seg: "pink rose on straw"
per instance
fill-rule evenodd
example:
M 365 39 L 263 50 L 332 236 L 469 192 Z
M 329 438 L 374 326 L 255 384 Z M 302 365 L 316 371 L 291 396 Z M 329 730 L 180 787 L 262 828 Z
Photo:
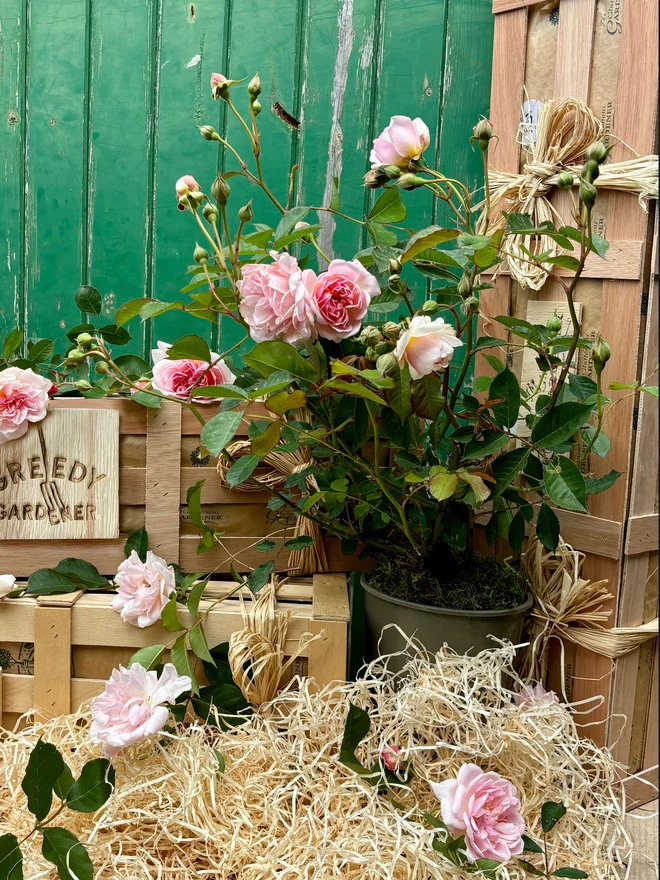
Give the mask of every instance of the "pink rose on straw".
M 310 288 L 317 278 L 312 270 L 301 270 L 295 258 L 288 254 L 271 251 L 272 264 L 249 264 L 242 269 L 242 279 L 236 283 L 241 297 L 240 313 L 248 325 L 252 339 L 257 342 L 270 341 L 280 338 L 294 346 L 317 336 L 314 324 L 315 314 Z
M 29 369 L 12 367 L 0 372 L 0 445 L 6 442 L 23 436 L 27 431 L 30 423 L 42 420 L 46 415 L 50 392 L 53 387 L 52 382 Z
M 162 729 L 169 718 L 169 708 L 180 695 L 192 687 L 191 679 L 187 676 L 178 676 L 176 669 L 171 663 L 165 664 L 160 678 L 155 671 L 147 671 L 139 663 L 133 663 L 128 670 L 121 666 L 113 671 L 103 693 L 94 698 L 91 703 L 92 723 L 90 729 L 91 742 L 101 743 L 103 756 L 110 759 L 122 749 L 143 741 Z
M 366 314 L 372 297 L 381 293 L 376 279 L 357 261 L 332 260 L 326 271 L 317 278 L 312 288 L 313 304 L 316 317 L 316 330 L 321 337 L 337 342 L 350 337 L 359 331 L 362 320 Z
M 462 341 L 457 338 L 455 329 L 441 317 L 434 320 L 427 316 L 416 316 L 411 320 L 409 328 L 399 337 L 394 353 L 402 369 L 407 362 L 413 379 L 418 379 L 435 371 L 448 368 L 455 348 L 463 345 Z
M 406 116 L 393 116 L 389 124 L 373 142 L 373 148 L 370 155 L 370 161 L 373 169 L 383 166 L 394 165 L 404 168 L 408 167 L 410 161 L 419 159 L 430 143 L 430 135 L 429 130 L 425 123 L 419 118 L 412 119 Z
M 453 838 L 465 835 L 465 848 L 470 862 L 480 859 L 490 859 L 503 863 L 524 851 L 522 836 L 525 830 L 525 823 L 520 813 L 520 804 L 515 786 L 495 772 L 485 772 L 475 764 L 464 764 L 460 769 L 456 779 L 430 784 L 433 792 L 440 802 L 442 818 Z
M 163 609 L 176 587 L 174 570 L 160 557 L 148 550 L 145 563 L 140 558 L 134 549 L 128 558 L 120 564 L 114 580 L 117 592 L 111 603 L 111 607 L 118 612 L 124 621 L 140 628 L 145 628 L 160 620 Z
M 210 370 L 207 362 L 188 359 L 172 360 L 166 356 L 171 344 L 158 341 L 156 350 L 152 350 L 152 359 L 154 363 L 152 385 L 153 389 L 167 396 L 182 399 L 187 399 L 192 387 L 204 387 L 225 384 L 232 384 L 236 378 L 223 360 L 215 353 L 211 352 L 212 364 Z M 195 396 L 194 400 L 199 403 L 207 403 L 212 402 L 210 398 Z
M 381 750 L 380 758 L 383 764 L 386 769 L 392 772 L 396 772 L 399 768 L 401 764 L 403 756 L 401 750 L 397 746 L 385 744 Z
M 546 691 L 541 683 L 539 681 L 534 685 L 524 685 L 520 693 L 513 695 L 513 702 L 522 709 L 529 708 L 533 706 L 546 706 L 560 703 L 557 696 L 554 691 Z

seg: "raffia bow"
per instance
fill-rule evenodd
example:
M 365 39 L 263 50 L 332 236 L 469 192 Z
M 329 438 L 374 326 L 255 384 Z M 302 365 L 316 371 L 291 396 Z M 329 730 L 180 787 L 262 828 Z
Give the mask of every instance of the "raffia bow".
M 585 555 L 568 545 L 560 538 L 556 552 L 549 551 L 532 535 L 521 561 L 523 570 L 528 578 L 535 600 L 530 616 L 526 636 L 530 643 L 522 658 L 524 677 L 544 681 L 547 671 L 549 643 L 553 637 L 563 642 L 568 641 L 611 659 L 623 656 L 658 634 L 658 619 L 633 627 L 618 627 L 608 628 L 604 625 L 613 612 L 604 606 L 613 597 L 607 588 L 608 580 L 592 581 L 580 577 Z
M 293 537 L 306 536 L 312 539 L 312 545 L 301 550 L 291 551 L 288 559 L 287 568 L 297 575 L 328 572 L 328 564 L 321 532 L 319 526 L 300 514 L 295 521 Z M 309 468 L 313 461 L 310 451 L 307 447 L 301 447 L 293 453 L 278 451 L 276 447 L 262 459 L 271 469 L 254 476 L 263 487 L 279 489 L 283 488 L 288 478 Z M 234 459 L 251 453 L 251 442 L 247 440 L 237 440 L 227 447 L 228 454 Z M 232 462 L 221 455 L 217 465 L 218 476 L 222 483 L 227 486 L 226 475 Z M 257 492 L 261 489 L 252 483 L 245 482 L 233 488 L 233 491 L 248 492 Z M 312 493 L 318 491 L 318 485 L 314 476 L 310 473 L 306 477 L 307 484 Z M 295 411 L 296 420 L 305 422 L 306 410 Z
M 557 184 L 559 172 L 571 172 L 577 185 L 585 150 L 603 135 L 602 124 L 582 101 L 570 97 L 561 101 L 549 101 L 543 104 L 538 120 L 535 143 L 531 148 L 531 155 L 521 174 L 508 173 L 491 170 L 488 175 L 491 193 L 491 216 L 500 215 L 489 227 L 490 233 L 506 225 L 506 219 L 499 211 L 530 214 L 537 229 L 547 220 L 562 226 L 563 220 L 547 196 Z M 658 198 L 658 156 L 647 156 L 642 158 L 602 165 L 595 184 L 597 188 L 638 194 L 640 205 L 646 210 L 649 198 Z M 548 256 L 558 256 L 563 251 L 552 239 L 543 235 L 519 235 L 507 238 L 508 264 L 512 277 L 522 286 L 538 290 L 543 286 L 552 267 L 544 268 L 532 264 L 523 248 L 534 254 L 548 252 Z

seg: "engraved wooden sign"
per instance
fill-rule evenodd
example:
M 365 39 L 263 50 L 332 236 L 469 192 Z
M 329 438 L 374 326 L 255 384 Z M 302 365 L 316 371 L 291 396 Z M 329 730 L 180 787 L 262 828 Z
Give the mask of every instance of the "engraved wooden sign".
M 91 409 L 58 409 L 51 412 L 40 422 L 32 424 L 24 436 L 0 445 L 0 540 L 106 539 L 119 537 L 119 412 L 111 410 Z

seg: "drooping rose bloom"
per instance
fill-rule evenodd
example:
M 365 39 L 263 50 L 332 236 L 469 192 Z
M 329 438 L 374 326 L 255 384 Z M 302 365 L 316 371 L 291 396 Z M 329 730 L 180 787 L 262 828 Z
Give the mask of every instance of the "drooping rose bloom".
M 0 372 L 0 444 L 21 437 L 27 432 L 29 423 L 41 421 L 46 415 L 52 383 L 50 380 L 36 374 L 33 370 L 11 367 Z
M 175 189 L 177 200 L 178 202 L 185 196 L 192 192 L 200 192 L 201 188 L 195 179 L 189 175 L 185 175 L 178 179 L 175 185 Z
M 212 99 L 217 100 L 220 96 L 221 89 L 224 84 L 228 82 L 227 78 L 223 75 L 219 73 L 212 73 L 210 80 L 211 91 Z
M 370 157 L 373 169 L 383 166 L 392 165 L 407 168 L 410 161 L 419 159 L 430 143 L 430 135 L 429 130 L 425 123 L 419 118 L 412 119 L 406 116 L 392 116 L 389 124 L 374 141 Z
M 392 772 L 394 772 L 398 770 L 402 760 L 402 752 L 397 746 L 385 744 L 381 750 L 380 756 L 383 764 L 386 769 Z
M 161 730 L 167 722 L 169 715 L 168 705 L 173 705 L 177 697 L 191 688 L 191 679 L 187 676 L 179 676 L 173 664 L 166 663 L 159 678 L 155 671 L 147 671 L 139 663 L 133 663 L 128 670 L 121 666 L 113 671 L 103 693 L 94 698 L 91 703 L 92 723 L 90 729 L 90 737 L 93 742 L 102 744 L 102 754 L 109 759 L 122 749 L 140 742 Z
M 168 359 L 167 354 L 170 344 L 159 341 L 156 349 L 152 350 L 152 359 L 154 364 L 152 384 L 153 389 L 167 396 L 186 400 L 193 386 L 201 387 L 233 383 L 236 378 L 223 360 L 218 360 L 219 356 L 215 353 L 211 353 L 213 365 L 210 370 L 207 362 L 188 359 L 174 360 Z M 192 398 L 198 403 L 207 403 L 212 402 L 210 398 L 198 396 Z
M 367 312 L 371 298 L 379 294 L 380 289 L 376 279 L 357 261 L 332 260 L 326 271 L 317 278 L 312 288 L 313 304 L 316 317 L 316 330 L 321 337 L 337 342 L 350 337 L 360 330 L 361 322 Z
M 394 353 L 401 368 L 407 362 L 413 379 L 418 379 L 435 371 L 447 368 L 451 360 L 455 348 L 463 345 L 462 341 L 458 339 L 454 328 L 440 317 L 433 320 L 428 316 L 417 316 L 412 319 L 409 327 L 399 338 Z
M 522 709 L 529 708 L 533 706 L 544 706 L 558 704 L 559 700 L 554 691 L 546 691 L 541 682 L 532 685 L 524 685 L 520 693 L 513 695 L 513 702 Z
M 316 276 L 312 270 L 301 270 L 295 258 L 288 254 L 271 251 L 272 264 L 249 264 L 242 269 L 242 279 L 236 283 L 241 297 L 240 313 L 249 326 L 252 339 L 257 342 L 270 341 L 280 338 L 294 346 L 317 336 L 314 324 L 315 314 L 311 292 Z
M 112 608 L 118 612 L 124 621 L 140 628 L 145 628 L 160 620 L 163 609 L 176 587 L 174 570 L 160 557 L 149 550 L 144 563 L 134 549 L 128 558 L 120 564 L 114 580 L 117 592 L 111 603 Z
M 515 786 L 495 772 L 485 772 L 475 764 L 464 764 L 460 769 L 456 779 L 430 784 L 433 792 L 440 802 L 442 818 L 452 836 L 456 838 L 464 834 L 466 851 L 471 862 L 484 858 L 504 863 L 524 850 L 522 836 L 525 830 L 525 823 L 520 813 L 520 804 Z

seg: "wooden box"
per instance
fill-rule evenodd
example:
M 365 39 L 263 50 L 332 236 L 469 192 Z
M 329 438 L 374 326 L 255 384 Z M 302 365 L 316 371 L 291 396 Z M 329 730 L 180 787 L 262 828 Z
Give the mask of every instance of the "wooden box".
M 157 643 L 170 644 L 173 638 L 159 623 L 142 630 L 124 622 L 110 606 L 111 596 L 105 594 L 77 593 L 58 596 L 4 600 L 0 607 L 0 726 L 11 727 L 20 715 L 35 707 L 46 717 L 75 711 L 81 703 L 101 692 L 113 668 L 126 663 L 139 648 Z M 314 678 L 320 687 L 332 681 L 344 681 L 346 676 L 349 607 L 346 575 L 341 574 L 318 574 L 308 578 L 292 579 L 278 589 L 278 610 L 290 612 L 288 639 L 289 651 L 293 651 L 303 633 L 322 634 L 293 665 L 294 672 Z M 210 611 L 204 626 L 210 646 L 227 641 L 232 633 L 243 627 L 239 598 L 230 598 Z M 236 584 L 218 580 L 209 582 L 205 595 L 213 599 L 227 594 Z M 181 621 L 186 622 L 187 612 L 181 612 Z M 199 608 L 203 610 L 209 599 L 204 599 Z

